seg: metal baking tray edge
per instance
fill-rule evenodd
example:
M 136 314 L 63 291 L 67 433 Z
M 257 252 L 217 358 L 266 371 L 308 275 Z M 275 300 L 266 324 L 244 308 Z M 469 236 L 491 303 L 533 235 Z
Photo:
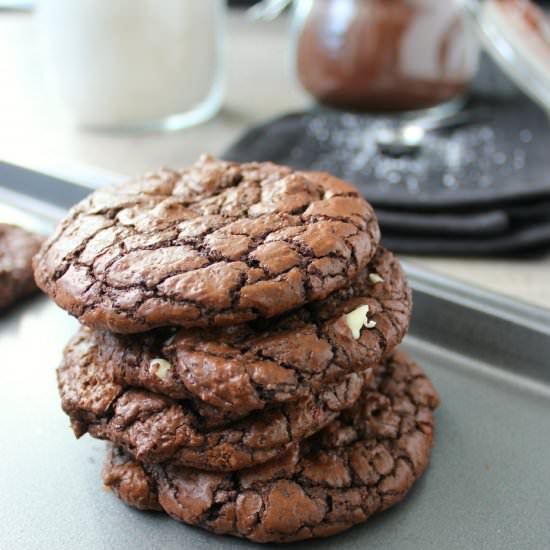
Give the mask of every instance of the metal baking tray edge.
M 403 345 L 429 373 L 441 393 L 442 405 L 436 414 L 437 440 L 428 474 L 421 480 L 403 504 L 336 538 L 290 546 L 306 548 L 382 548 L 386 549 L 550 548 L 550 351 L 550 312 L 442 277 L 405 264 L 414 294 L 414 313 L 410 334 Z M 76 443 L 58 406 L 52 370 L 66 339 L 77 324 L 42 296 L 16 307 L 9 318 L 0 319 L 0 347 L 7 365 L 18 361 L 27 341 L 47 323 L 52 336 L 42 355 L 46 364 L 36 365 L 25 376 L 12 368 L 0 390 L 0 426 L 5 425 L 5 467 L 0 470 L 0 523 L 0 548 L 19 549 L 75 548 L 158 548 L 167 549 L 250 547 L 250 543 L 209 535 L 157 516 L 130 510 L 100 489 L 99 474 L 103 445 L 88 438 Z M 41 220 L 43 229 L 49 231 L 69 206 L 95 187 L 79 173 L 63 178 L 0 162 L 0 203 L 14 208 L 16 212 Z M 29 392 L 24 382 L 31 374 L 47 389 L 33 388 L 35 415 L 24 404 Z

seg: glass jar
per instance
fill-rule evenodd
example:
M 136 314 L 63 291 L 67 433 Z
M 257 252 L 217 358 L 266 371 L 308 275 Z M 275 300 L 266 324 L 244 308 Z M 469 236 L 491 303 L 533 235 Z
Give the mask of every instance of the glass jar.
M 224 0 L 82 0 L 39 0 L 36 15 L 46 80 L 63 111 L 80 126 L 111 130 L 172 130 L 190 126 L 205 121 L 218 111 L 222 103 L 224 83 L 224 43 L 226 6 Z
M 478 69 L 479 47 L 475 33 L 464 14 L 461 0 L 294 0 L 295 12 L 293 29 L 296 72 L 303 88 L 323 104 L 340 108 L 387 112 L 421 110 L 459 102 L 467 90 Z
M 509 78 L 527 95 L 547 111 L 550 117 L 550 18 L 544 10 L 529 0 L 463 0 L 467 12 L 476 26 L 483 47 Z

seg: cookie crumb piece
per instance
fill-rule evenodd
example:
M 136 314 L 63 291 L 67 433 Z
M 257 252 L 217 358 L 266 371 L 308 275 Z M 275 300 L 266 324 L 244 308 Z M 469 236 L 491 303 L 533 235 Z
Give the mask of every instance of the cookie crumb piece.
M 159 379 L 164 380 L 167 378 L 167 374 L 171 367 L 171 364 L 167 360 L 160 358 L 154 358 L 150 363 L 150 368 L 155 370 L 155 374 Z
M 346 322 L 352 333 L 354 339 L 359 339 L 361 334 L 361 329 L 364 327 L 371 329 L 376 326 L 376 322 L 368 319 L 369 307 L 368 305 L 364 305 L 359 307 L 350 313 L 345 315 Z
M 370 273 L 369 275 L 369 279 L 372 284 L 384 283 L 384 279 L 381 276 L 376 273 Z

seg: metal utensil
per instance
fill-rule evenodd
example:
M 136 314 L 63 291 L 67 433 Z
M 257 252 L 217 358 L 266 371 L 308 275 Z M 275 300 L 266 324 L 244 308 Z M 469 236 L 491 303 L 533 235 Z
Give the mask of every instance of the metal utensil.
M 474 118 L 472 111 L 462 111 L 454 115 L 441 118 L 428 117 L 411 120 L 395 126 L 388 126 L 380 129 L 375 139 L 380 152 L 388 156 L 398 157 L 403 156 L 412 156 L 416 154 L 421 150 L 425 137 L 426 133 L 431 131 L 463 125 L 471 122 Z

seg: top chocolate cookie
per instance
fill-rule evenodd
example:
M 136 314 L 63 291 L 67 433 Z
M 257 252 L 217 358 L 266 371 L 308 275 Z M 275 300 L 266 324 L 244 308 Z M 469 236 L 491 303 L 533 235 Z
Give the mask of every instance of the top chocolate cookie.
M 123 333 L 141 332 L 158 326 L 175 325 L 187 327 L 224 326 L 277 315 L 309 302 L 326 298 L 329 294 L 343 287 L 367 265 L 377 248 L 380 232 L 373 210 L 353 186 L 328 174 L 299 172 L 269 163 L 238 164 L 202 157 L 196 164 L 180 171 L 162 170 L 126 184 L 99 190 L 74 207 L 36 257 L 34 267 L 37 284 L 60 305 L 87 325 Z

